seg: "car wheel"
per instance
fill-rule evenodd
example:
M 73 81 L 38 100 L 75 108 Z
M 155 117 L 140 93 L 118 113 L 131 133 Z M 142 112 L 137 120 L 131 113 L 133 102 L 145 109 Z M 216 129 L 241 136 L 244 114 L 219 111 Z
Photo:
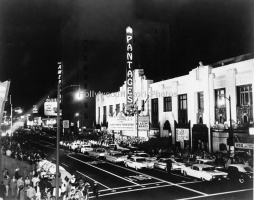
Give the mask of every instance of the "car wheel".
M 244 179 L 243 178 L 239 178 L 239 181 L 241 184 L 244 183 Z
M 135 170 L 138 170 L 137 166 L 135 166 Z
M 127 162 L 125 165 L 126 169 L 128 166 Z
M 206 181 L 204 177 L 201 177 L 202 182 L 203 181 Z
M 186 171 L 183 171 L 184 176 L 188 176 L 187 175 Z

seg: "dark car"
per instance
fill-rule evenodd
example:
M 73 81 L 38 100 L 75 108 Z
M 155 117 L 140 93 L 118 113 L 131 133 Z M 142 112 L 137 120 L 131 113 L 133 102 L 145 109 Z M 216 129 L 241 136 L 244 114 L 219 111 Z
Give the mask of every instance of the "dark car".
M 226 171 L 228 174 L 228 179 L 234 181 L 238 181 L 240 183 L 248 182 L 251 181 L 252 183 L 253 179 L 253 169 L 249 166 L 242 164 L 230 164 L 226 170 Z M 220 170 L 219 168 L 218 170 Z

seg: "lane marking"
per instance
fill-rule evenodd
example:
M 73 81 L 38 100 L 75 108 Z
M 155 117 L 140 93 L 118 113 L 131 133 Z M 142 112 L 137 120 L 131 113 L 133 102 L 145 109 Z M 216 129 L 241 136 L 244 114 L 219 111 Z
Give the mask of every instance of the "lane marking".
M 142 184 L 141 187 L 149 185 L 153 185 L 157 183 L 165 183 L 163 182 L 154 182 L 156 183 L 152 183 Z M 129 186 L 124 186 L 125 187 L 110 188 L 114 190 L 120 189 L 129 188 Z M 105 190 L 99 190 L 102 191 L 108 191 L 108 189 L 103 189 Z M 133 187 L 140 187 L 138 186 L 134 186 L 136 185 L 132 186 Z
M 174 185 L 174 186 L 182 188 L 193 192 L 198 193 L 202 195 L 207 196 L 208 194 L 201 192 L 197 190 L 192 189 L 181 185 L 180 184 L 176 184 L 171 182 L 160 179 L 149 175 L 151 177 L 155 179 L 156 180 L 157 180 L 170 184 Z M 136 185 L 140 185 L 139 186 L 141 185 L 134 182 L 127 180 L 119 176 L 107 171 L 92 165 L 86 164 L 90 166 L 91 166 L 100 170 L 106 172 L 115 176 L 122 179 L 132 183 Z M 71 156 L 67 155 L 67 156 L 79 161 L 84 163 L 87 164 L 84 161 L 82 161 Z M 130 171 L 138 173 L 144 175 L 148 176 L 148 175 L 143 173 L 132 170 L 130 170 Z M 121 168 L 123 168 L 122 166 Z M 126 169 L 125 167 L 124 169 Z
M 61 164 L 67 167 L 69 166 L 63 163 Z
M 126 181 L 136 185 L 141 185 L 139 184 L 138 184 L 132 181 L 126 179 L 110 172 L 97 167 L 93 165 L 89 164 L 85 162 L 75 158 L 69 155 L 66 155 L 69 157 L 85 164 L 97 169 L 112 175 L 117 177 L 118 178 L 122 179 Z
M 251 189 L 246 189 L 238 190 L 223 192 L 219 193 L 209 194 L 206 196 L 198 196 L 186 198 L 177 199 L 179 200 L 183 200 L 194 199 L 208 197 L 221 195 L 231 193 L 235 193 L 247 191 L 253 190 L 253 188 L 249 188 Z
M 86 177 L 92 180 L 92 181 L 96 181 L 97 182 L 101 185 L 111 190 L 113 189 L 111 188 L 110 188 L 107 186 L 99 182 L 84 174 L 78 171 L 75 171 L 80 174 L 81 174 Z M 101 190 L 100 189 L 100 191 L 101 191 Z

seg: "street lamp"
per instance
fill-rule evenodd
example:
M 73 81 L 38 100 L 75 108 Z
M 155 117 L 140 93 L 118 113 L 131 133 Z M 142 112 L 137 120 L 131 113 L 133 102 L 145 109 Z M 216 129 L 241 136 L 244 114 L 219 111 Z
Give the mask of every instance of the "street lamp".
M 10 98 L 11 112 L 11 117 L 10 115 L 11 121 L 11 125 L 10 136 L 12 136 L 13 122 L 13 110 L 18 113 L 19 113 L 19 114 L 23 112 L 21 108 L 19 107 L 14 108 L 14 110 L 12 107 L 11 96 L 10 94 Z
M 59 169 L 59 150 L 60 134 L 60 90 L 62 91 L 70 87 L 79 87 L 78 94 L 79 94 L 78 96 L 80 97 L 80 85 L 71 85 L 67 86 L 61 90 L 60 85 L 61 84 L 58 84 L 57 89 L 57 134 L 56 155 L 57 153 L 56 158 L 57 156 L 56 161 L 56 191 L 55 196 L 56 194 L 56 200 L 59 200 Z

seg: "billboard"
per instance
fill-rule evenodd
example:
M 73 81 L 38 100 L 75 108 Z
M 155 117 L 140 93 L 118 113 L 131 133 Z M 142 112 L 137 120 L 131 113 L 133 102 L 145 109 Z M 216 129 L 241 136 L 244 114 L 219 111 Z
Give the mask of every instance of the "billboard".
M 7 102 L 8 92 L 9 94 L 10 81 L 6 81 L 4 82 L 0 82 L 0 121 L 1 122 L 2 122 L 3 113 L 5 105 L 6 100 Z M 0 122 L 0 125 L 0 129 L 1 127 L 1 123 Z
M 57 116 L 57 102 L 55 101 L 46 101 L 44 104 L 44 115 L 49 116 Z
M 189 140 L 189 129 L 186 129 L 176 128 L 176 141 L 179 142 L 184 142 L 184 140 Z
M 126 111 L 130 110 L 134 100 L 133 99 L 133 31 L 131 27 L 127 27 L 126 30 L 126 48 L 127 52 L 126 63 L 126 100 Z
M 148 131 L 149 129 L 149 116 L 138 116 L 138 130 Z

